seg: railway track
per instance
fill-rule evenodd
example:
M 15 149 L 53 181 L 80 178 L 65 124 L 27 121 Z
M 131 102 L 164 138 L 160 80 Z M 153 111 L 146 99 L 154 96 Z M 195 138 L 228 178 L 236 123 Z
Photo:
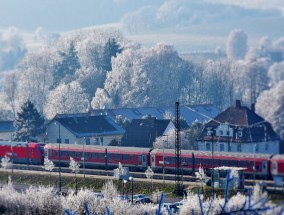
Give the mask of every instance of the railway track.
M 85 168 L 85 175 L 88 176 L 113 176 L 113 170 L 108 170 L 108 171 L 101 169 L 89 169 Z M 13 169 L 35 171 L 39 171 L 44 172 L 47 170 L 44 170 L 43 166 L 35 165 L 13 164 Z M 250 187 L 254 185 L 257 182 L 265 184 L 268 187 L 272 188 L 277 187 L 274 185 L 274 181 L 270 180 L 259 180 L 245 179 L 245 186 Z M 175 181 L 175 175 L 173 174 L 169 174 L 155 173 L 153 176 L 153 180 L 162 181 L 164 180 L 168 182 L 171 181 Z M 182 177 L 182 181 L 186 183 L 193 183 L 197 182 L 197 178 L 189 175 L 186 172 Z M 146 176 L 144 172 L 131 172 L 131 176 L 137 179 L 143 180 L 143 179 L 147 180 Z M 61 172 L 64 173 L 71 173 L 69 168 L 67 167 L 61 167 Z M 84 174 L 84 169 L 80 168 L 80 170 L 79 174 Z M 55 167 L 53 172 L 57 172 L 59 171 L 58 167 Z

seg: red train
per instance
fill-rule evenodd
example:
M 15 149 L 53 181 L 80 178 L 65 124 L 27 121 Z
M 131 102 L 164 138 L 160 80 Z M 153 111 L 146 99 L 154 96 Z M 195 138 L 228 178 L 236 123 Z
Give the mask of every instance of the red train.
M 11 162 L 15 163 L 36 164 L 42 164 L 43 162 L 43 158 L 44 144 L 35 143 L 31 142 L 30 143 L 24 142 L 16 142 L 4 141 L 0 141 L 0 158 L 2 158 L 6 156 L 10 157 Z
M 162 172 L 163 164 L 167 173 L 175 170 L 175 149 L 167 149 L 128 147 L 105 146 L 66 144 L 60 144 L 60 148 L 61 154 L 60 159 L 62 165 L 68 165 L 70 161 L 70 156 L 83 166 L 83 159 L 85 162 L 85 167 L 98 167 L 110 169 L 117 168 L 119 162 L 133 170 L 138 170 L 145 171 L 148 165 L 156 172 Z M 213 161 L 214 167 L 223 166 L 229 166 L 245 168 L 244 173 L 249 176 L 255 175 L 258 178 L 264 178 L 279 177 L 284 178 L 284 155 L 260 154 L 237 153 L 221 152 L 214 152 Z M 6 155 L 10 156 L 11 160 L 15 163 L 43 164 L 44 156 L 48 157 L 52 161 L 57 164 L 59 163 L 59 144 L 41 144 L 37 143 L 7 142 L 0 142 L 0 159 Z M 197 170 L 201 166 L 206 169 L 212 168 L 212 154 L 208 151 L 181 150 L 181 167 L 183 172 L 190 173 Z

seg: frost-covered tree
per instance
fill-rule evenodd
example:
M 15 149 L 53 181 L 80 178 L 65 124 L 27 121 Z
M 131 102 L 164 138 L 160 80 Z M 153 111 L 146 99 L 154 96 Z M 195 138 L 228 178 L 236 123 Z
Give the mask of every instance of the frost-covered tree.
M 275 131 L 279 134 L 280 134 L 282 128 L 283 131 L 284 107 L 284 80 L 280 81 L 271 88 L 262 92 L 257 99 L 256 106 L 255 104 L 256 112 L 269 122 L 271 123 Z
M 184 70 L 186 65 L 171 45 L 165 44 L 157 44 L 156 46 L 150 49 L 144 49 L 138 46 L 133 46 L 124 49 L 122 53 L 112 60 L 112 71 L 107 74 L 107 78 L 103 89 L 98 89 L 92 102 L 92 108 L 100 108 L 105 105 L 115 108 L 116 107 L 127 107 L 168 105 L 173 104 L 180 95 L 182 86 L 180 84 L 184 77 L 179 76 Z
M 44 125 L 44 120 L 43 116 L 39 113 L 32 102 L 28 100 L 22 105 L 20 113 L 19 111 L 14 122 L 15 130 L 15 132 L 13 136 L 13 140 L 20 141 L 27 141 L 27 142 L 31 141 L 35 141 L 37 140 L 37 136 L 43 133 L 45 128 Z
M 8 169 L 12 167 L 13 163 L 12 165 L 12 162 L 11 162 L 9 157 L 5 155 L 1 160 L 1 164 L 2 168 L 4 168 L 7 173 L 7 183 L 9 182 L 9 178 Z
M 47 171 L 49 171 L 49 186 L 51 183 L 51 173 L 55 166 L 53 162 L 54 161 L 49 160 L 48 158 L 44 158 L 44 164 L 43 168 Z
M 70 158 L 69 169 L 73 172 L 75 177 L 75 182 L 76 192 L 77 194 L 78 187 L 77 178 L 77 174 L 79 171 L 80 164 L 77 163 L 79 162 L 76 162 L 71 156 Z
M 273 85 L 278 83 L 279 82 L 284 80 L 284 61 L 278 63 L 274 63 L 274 64 L 270 66 L 268 73 L 269 81 L 270 85 Z
M 245 56 L 248 48 L 247 47 L 247 35 L 244 31 L 239 29 L 236 29 L 231 31 L 227 40 L 226 49 L 227 54 L 228 58 L 236 60 L 244 59 Z
M 198 180 L 197 180 L 200 184 L 201 182 L 201 186 L 203 190 L 204 185 L 206 182 L 208 178 L 205 173 L 204 169 L 200 166 L 198 170 L 198 172 L 195 172 L 195 176 L 196 176 Z
M 28 53 L 25 57 L 17 67 L 18 74 L 19 76 L 17 86 L 17 96 L 19 99 L 19 104 L 18 106 L 23 104 L 26 100 L 30 100 L 35 105 L 38 110 L 42 113 L 46 102 L 47 96 L 50 90 L 54 88 L 54 82 L 53 73 L 57 65 L 60 60 L 59 56 L 54 48 L 49 48 L 43 47 L 35 52 Z
M 49 93 L 44 112 L 47 118 L 49 119 L 53 118 L 56 114 L 67 113 L 75 113 L 84 112 L 88 111 L 89 107 L 88 97 L 84 91 L 77 82 L 72 82 L 68 84 L 63 83 Z

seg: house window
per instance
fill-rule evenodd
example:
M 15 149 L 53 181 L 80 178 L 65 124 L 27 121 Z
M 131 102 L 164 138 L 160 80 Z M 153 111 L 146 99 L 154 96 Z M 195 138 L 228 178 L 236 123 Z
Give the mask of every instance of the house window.
M 56 139 L 57 144 L 58 143 L 61 143 L 61 139 Z
M 220 151 L 224 151 L 224 144 L 220 144 Z
M 65 139 L 65 144 L 69 144 L 69 139 Z
M 237 134 L 238 137 L 242 137 L 242 131 L 238 131 Z
M 101 137 L 100 140 L 101 145 L 103 145 L 103 137 Z
M 237 145 L 237 151 L 240 152 L 241 152 L 241 144 L 239 142 Z
M 85 141 L 86 145 L 90 145 L 90 138 L 87 138 L 85 139 L 86 143 Z
M 212 150 L 211 149 L 210 143 L 206 143 L 206 150 L 208 151 Z

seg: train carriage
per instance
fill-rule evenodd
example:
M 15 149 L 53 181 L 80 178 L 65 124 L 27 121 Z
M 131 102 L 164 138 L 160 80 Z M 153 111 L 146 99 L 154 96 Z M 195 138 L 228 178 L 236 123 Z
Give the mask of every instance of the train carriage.
M 270 162 L 271 168 L 270 166 L 271 170 L 271 173 L 273 177 L 277 176 L 282 178 L 283 180 L 284 176 L 284 154 L 277 154 L 279 155 L 274 155 L 271 159 L 271 164 Z
M 183 172 L 187 172 L 192 173 L 192 171 L 196 171 L 200 166 L 206 170 L 210 170 L 213 166 L 216 167 L 226 166 L 231 167 L 238 167 L 245 168 L 244 173 L 250 177 L 254 177 L 254 173 L 257 178 L 270 178 L 270 168 L 269 163 L 272 155 L 268 154 L 259 154 L 239 153 L 217 152 L 213 153 L 213 165 L 212 162 L 212 156 L 211 152 L 207 151 L 181 150 L 181 156 L 180 167 Z M 150 154 L 151 158 L 151 165 L 154 170 L 158 171 L 162 171 L 163 165 L 163 158 L 164 160 L 164 165 L 166 172 L 169 171 L 173 172 L 176 166 L 175 155 L 175 151 L 172 149 L 153 149 Z M 255 165 L 255 171 L 253 170 Z
M 148 154 L 151 148 L 122 147 L 110 146 L 85 145 L 71 144 L 60 144 L 60 159 L 61 165 L 69 165 L 70 157 L 71 157 L 82 166 L 84 161 L 85 167 L 102 167 L 112 169 L 117 167 L 119 162 L 123 165 L 131 168 L 132 169 L 146 169 L 149 164 Z M 46 144 L 45 147 L 45 156 L 50 160 L 57 164 L 59 163 L 59 144 Z

